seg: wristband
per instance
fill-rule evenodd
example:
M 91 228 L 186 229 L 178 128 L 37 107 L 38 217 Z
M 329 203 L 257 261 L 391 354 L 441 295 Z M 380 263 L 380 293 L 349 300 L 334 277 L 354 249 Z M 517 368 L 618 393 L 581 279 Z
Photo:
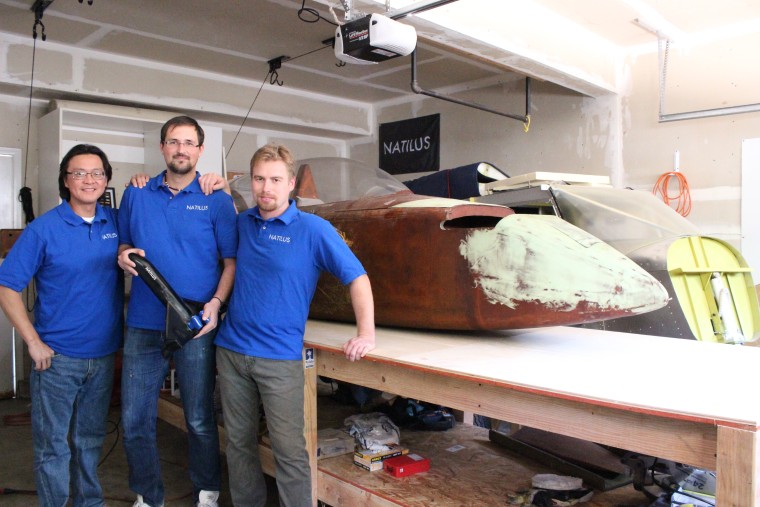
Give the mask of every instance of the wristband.
M 220 298 L 216 296 L 212 296 L 211 300 L 212 299 L 217 299 L 220 303 L 220 305 L 224 306 L 224 303 L 221 298 Z

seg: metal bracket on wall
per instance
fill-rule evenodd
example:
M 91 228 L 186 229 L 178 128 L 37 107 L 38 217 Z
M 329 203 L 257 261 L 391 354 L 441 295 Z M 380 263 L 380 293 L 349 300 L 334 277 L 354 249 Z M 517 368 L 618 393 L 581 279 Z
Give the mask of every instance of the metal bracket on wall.
M 525 115 L 519 115 L 502 112 L 480 104 L 458 99 L 438 93 L 434 91 L 424 89 L 419 86 L 417 79 L 417 69 L 416 48 L 411 55 L 411 88 L 415 93 L 420 94 L 466 106 L 520 121 L 524 124 L 526 133 L 530 124 L 531 81 L 529 77 L 526 77 L 525 94 Z

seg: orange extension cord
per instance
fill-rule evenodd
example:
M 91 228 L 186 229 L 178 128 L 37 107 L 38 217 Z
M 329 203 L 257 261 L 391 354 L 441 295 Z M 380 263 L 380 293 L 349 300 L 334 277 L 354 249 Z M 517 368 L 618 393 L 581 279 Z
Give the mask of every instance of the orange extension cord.
M 691 198 L 688 183 L 685 177 L 681 172 L 676 171 L 672 171 L 661 174 L 653 188 L 652 192 L 655 196 L 660 195 L 665 203 L 681 215 L 685 217 L 691 212 Z M 672 178 L 676 178 L 678 185 L 678 192 L 673 196 L 671 196 L 669 187 Z M 675 203 L 674 207 L 671 203 Z

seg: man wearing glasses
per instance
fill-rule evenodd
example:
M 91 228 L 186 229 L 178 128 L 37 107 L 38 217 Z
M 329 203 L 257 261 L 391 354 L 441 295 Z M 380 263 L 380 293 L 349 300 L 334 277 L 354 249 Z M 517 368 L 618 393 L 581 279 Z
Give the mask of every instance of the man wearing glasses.
M 32 406 L 31 413 L 34 453 L 34 472 L 39 504 L 44 507 L 63 506 L 72 498 L 74 505 L 104 506 L 103 492 L 97 476 L 114 376 L 114 353 L 122 346 L 123 274 L 114 259 L 119 245 L 115 209 L 102 207 L 97 203 L 112 175 L 112 168 L 105 154 L 96 146 L 80 144 L 73 147 L 62 159 L 58 179 L 61 204 L 36 219 L 27 226 L 0 267 L 0 305 L 25 342 L 34 365 L 30 377 Z M 36 283 L 35 323 L 30 322 L 21 293 L 33 277 Z
M 234 278 L 237 243 L 236 215 L 231 197 L 220 190 L 205 196 L 195 169 L 203 150 L 204 132 L 195 119 L 179 115 L 162 126 L 160 148 L 166 163 L 166 170 L 150 180 L 143 188 L 126 187 L 119 210 L 119 267 L 136 276 L 135 265 L 127 256 L 134 252 L 146 257 L 196 313 L 202 311 L 205 324 L 196 337 L 174 353 L 173 358 L 178 378 L 189 441 L 189 469 L 197 505 L 203 507 L 216 507 L 220 485 L 219 441 L 213 403 L 215 375 L 215 351 L 213 343 L 222 304 L 229 296 Z M 129 485 L 138 495 L 134 507 L 158 507 L 163 505 L 164 497 L 156 438 L 157 401 L 161 387 L 168 372 L 169 361 L 161 355 L 165 332 L 166 308 L 138 276 L 132 282 L 125 337 L 121 395 L 124 442 L 129 468 Z

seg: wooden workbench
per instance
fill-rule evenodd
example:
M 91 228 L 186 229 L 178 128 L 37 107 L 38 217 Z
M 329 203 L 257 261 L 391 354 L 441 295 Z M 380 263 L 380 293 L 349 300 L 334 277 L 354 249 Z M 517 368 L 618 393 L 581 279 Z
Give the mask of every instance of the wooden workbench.
M 757 433 L 760 420 L 760 403 L 755 393 L 760 362 L 760 349 L 640 335 L 564 327 L 497 332 L 453 333 L 377 328 L 377 348 L 362 361 L 351 363 L 344 358 L 340 345 L 354 334 L 354 325 L 309 320 L 305 336 L 306 346 L 315 349 L 315 367 L 307 368 L 307 438 L 313 455 L 316 443 L 316 374 L 515 423 L 717 471 L 717 499 L 720 506 L 760 507 L 760 468 Z M 404 505 L 384 494 L 375 494 L 317 467 L 313 460 L 315 496 L 331 505 L 345 505 L 346 495 L 361 493 L 361 505 Z

